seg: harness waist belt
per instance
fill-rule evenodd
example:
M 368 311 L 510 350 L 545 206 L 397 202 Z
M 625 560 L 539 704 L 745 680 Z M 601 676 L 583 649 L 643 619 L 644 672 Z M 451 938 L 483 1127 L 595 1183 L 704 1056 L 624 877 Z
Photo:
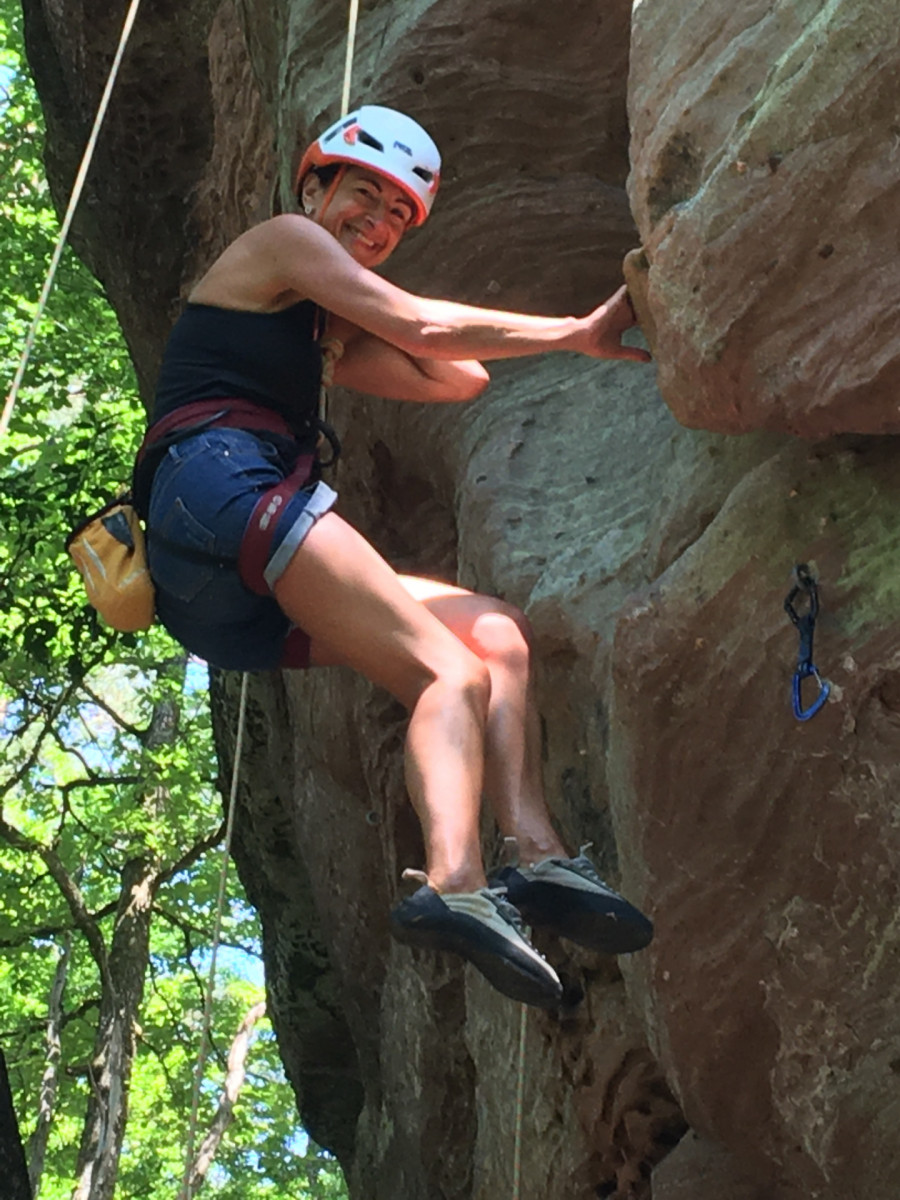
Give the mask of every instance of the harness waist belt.
M 132 494 L 135 507 L 142 519 L 146 521 L 148 515 L 150 494 L 156 469 L 170 446 L 213 427 L 241 428 L 251 432 L 268 432 L 297 442 L 297 434 L 279 414 L 241 398 L 223 398 L 195 402 L 181 407 L 161 418 L 148 428 L 137 454 L 132 479 Z
M 150 448 L 173 433 L 184 434 L 188 432 L 198 432 L 216 426 L 265 431 L 296 440 L 297 434 L 280 414 L 241 398 L 222 398 L 194 402 L 177 409 L 162 417 L 148 428 L 137 456 L 139 465 Z

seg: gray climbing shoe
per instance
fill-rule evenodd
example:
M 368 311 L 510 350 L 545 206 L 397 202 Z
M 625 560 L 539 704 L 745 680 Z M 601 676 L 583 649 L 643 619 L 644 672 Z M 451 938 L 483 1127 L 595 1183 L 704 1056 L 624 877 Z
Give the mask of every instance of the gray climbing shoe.
M 441 894 L 426 883 L 391 912 L 391 931 L 396 940 L 410 946 L 455 953 L 473 964 L 496 989 L 512 999 L 542 1008 L 553 1008 L 561 1001 L 562 987 L 558 975 L 528 941 L 518 912 L 497 890 L 486 888 L 473 893 Z M 421 873 L 408 871 L 404 877 L 426 878 Z
M 647 946 L 653 937 L 653 924 L 640 911 L 601 879 L 583 847 L 579 855 L 572 858 L 551 857 L 529 866 L 506 866 L 491 874 L 490 885 L 506 887 L 509 901 L 519 910 L 525 922 L 537 928 L 546 928 L 557 935 L 590 949 L 613 955 L 635 952 Z

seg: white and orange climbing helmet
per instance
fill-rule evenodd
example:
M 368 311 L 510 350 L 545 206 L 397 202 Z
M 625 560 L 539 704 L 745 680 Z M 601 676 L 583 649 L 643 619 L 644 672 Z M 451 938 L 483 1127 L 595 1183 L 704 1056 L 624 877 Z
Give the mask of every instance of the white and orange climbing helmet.
M 334 123 L 306 150 L 297 173 L 295 190 L 299 191 L 302 181 L 311 169 L 334 163 L 348 163 L 369 167 L 390 179 L 411 198 L 415 210 L 411 225 L 421 225 L 429 214 L 439 185 L 441 161 L 437 147 L 427 132 L 413 119 L 393 109 L 375 105 L 364 105 Z

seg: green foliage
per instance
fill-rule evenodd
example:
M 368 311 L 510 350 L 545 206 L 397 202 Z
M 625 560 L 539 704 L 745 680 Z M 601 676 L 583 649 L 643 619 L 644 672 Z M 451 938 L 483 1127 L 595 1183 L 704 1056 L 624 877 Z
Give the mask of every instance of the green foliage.
M 217 837 L 222 815 L 203 671 L 158 627 L 141 636 L 113 635 L 90 609 L 63 547 L 68 530 L 123 485 L 145 421 L 121 333 L 99 286 L 70 251 L 65 252 L 6 439 L 0 442 L 0 1014 L 0 1033 L 25 1134 L 34 1125 L 45 1058 L 44 1039 L 50 989 L 64 940 L 71 935 L 72 950 L 65 992 L 60 1081 L 40 1200 L 70 1197 L 89 1088 L 87 1070 L 96 1036 L 100 981 L 97 965 L 48 864 L 51 854 L 77 888 L 108 945 L 127 863 L 149 857 L 168 874 L 158 895 L 117 1197 L 175 1197 L 181 1176 L 221 855 Z M 0 0 L 0 262 L 0 389 L 9 391 L 59 228 L 40 166 L 42 127 L 39 105 L 21 58 L 21 12 L 15 0 Z M 200 1194 L 224 1200 L 338 1200 L 346 1195 L 339 1169 L 298 1128 L 292 1094 L 283 1077 L 273 1034 L 265 1021 L 258 1029 L 237 1114 Z M 229 1044 L 246 1012 L 261 996 L 258 925 L 232 874 L 214 1013 L 213 1051 L 203 1092 L 201 1138 L 218 1101 Z

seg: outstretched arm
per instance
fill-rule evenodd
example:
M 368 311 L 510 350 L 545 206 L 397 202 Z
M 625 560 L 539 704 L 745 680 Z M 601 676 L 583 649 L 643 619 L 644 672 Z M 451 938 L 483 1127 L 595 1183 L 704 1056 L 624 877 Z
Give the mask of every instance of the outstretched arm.
M 304 217 L 286 213 L 260 225 L 243 237 L 253 239 L 246 249 L 253 255 L 254 269 L 270 295 L 291 294 L 312 300 L 414 358 L 449 361 L 502 359 L 559 350 L 576 351 L 594 357 L 648 361 L 649 355 L 642 349 L 622 345 L 621 336 L 635 321 L 624 287 L 586 317 L 550 317 L 503 312 L 410 294 L 357 263 L 329 233 Z

